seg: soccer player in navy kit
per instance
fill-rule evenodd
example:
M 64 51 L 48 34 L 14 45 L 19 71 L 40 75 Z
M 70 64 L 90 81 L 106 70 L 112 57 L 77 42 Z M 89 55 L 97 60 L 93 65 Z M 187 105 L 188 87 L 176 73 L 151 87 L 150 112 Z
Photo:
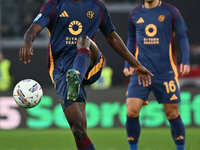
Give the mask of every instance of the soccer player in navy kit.
M 178 103 L 180 100 L 180 89 L 178 79 L 178 74 L 176 65 L 174 43 L 174 35 L 178 36 L 182 53 L 182 62 L 180 66 L 180 71 L 184 77 L 186 75 L 190 72 L 189 59 L 189 42 L 186 34 L 187 28 L 179 11 L 175 7 L 158 0 L 144 0 L 142 5 L 132 10 L 129 15 L 129 27 L 127 47 L 145 67 L 151 71 L 154 75 L 152 78 L 152 82 L 150 86 L 146 87 L 139 86 L 138 82 L 136 79 L 136 75 L 131 68 L 129 63 L 125 61 L 125 67 L 123 71 L 126 76 L 131 76 L 130 82 L 128 87 L 126 104 L 127 102 L 127 118 L 126 127 L 130 150 L 138 150 L 138 141 L 140 133 L 139 114 L 141 108 L 145 101 L 147 103 L 148 96 L 151 91 L 153 92 L 158 102 L 163 104 L 166 115 L 170 123 L 171 131 L 172 136 L 178 150 L 185 150 L 185 129 L 178 110 Z
M 83 86 L 94 83 L 100 76 L 103 65 L 103 55 L 93 41 L 96 31 L 99 29 L 105 36 L 110 45 L 135 68 L 140 82 L 142 82 L 144 86 L 151 84 L 150 76 L 152 75 L 149 71 L 142 66 L 128 50 L 116 32 L 109 15 L 105 7 L 101 1 L 97 0 L 49 0 L 41 9 L 40 13 L 35 19 L 30 27 L 25 34 L 24 39 L 24 43 L 19 52 L 20 61 L 21 59 L 25 64 L 31 60 L 30 58 L 33 53 L 32 44 L 38 34 L 46 27 L 49 31 L 50 37 L 50 41 L 48 54 L 49 58 L 49 73 L 52 80 L 55 85 L 57 94 L 58 96 L 64 112 L 73 133 L 78 150 L 95 150 L 94 146 L 87 135 L 87 127 L 85 109 L 86 92 Z

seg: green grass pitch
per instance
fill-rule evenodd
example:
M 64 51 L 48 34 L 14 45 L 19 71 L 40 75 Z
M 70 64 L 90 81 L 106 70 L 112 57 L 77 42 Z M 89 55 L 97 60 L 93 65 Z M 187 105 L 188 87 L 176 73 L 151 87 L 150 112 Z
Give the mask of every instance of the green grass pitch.
M 23 129 L 19 129 L 17 130 L 11 130 L 7 131 L 3 130 L 0 130 L 0 150 L 76 150 L 75 143 L 72 134 L 70 130 L 60 129 L 33 130 Z M 95 145 L 96 150 L 129 150 L 128 145 L 126 138 L 126 134 L 125 129 L 121 128 L 114 128 L 110 129 L 89 129 L 88 134 L 91 139 Z M 169 128 L 153 128 L 155 129 L 144 128 L 141 132 L 139 147 L 140 150 L 176 150 L 175 146 L 171 137 Z M 186 131 L 187 136 L 186 139 L 187 144 L 186 145 L 186 150 L 200 150 L 200 128 L 187 128 Z

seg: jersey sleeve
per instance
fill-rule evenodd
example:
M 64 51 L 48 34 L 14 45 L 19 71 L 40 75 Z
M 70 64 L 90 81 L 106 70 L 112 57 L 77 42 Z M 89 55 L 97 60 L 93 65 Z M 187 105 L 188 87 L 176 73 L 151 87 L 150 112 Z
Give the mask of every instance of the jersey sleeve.
M 175 21 L 175 32 L 179 40 L 180 47 L 182 52 L 182 62 L 185 66 L 185 64 L 189 65 L 190 64 L 189 61 L 189 43 L 186 32 L 187 31 L 187 27 L 181 14 L 177 8 L 174 8 L 174 9 L 173 13 L 174 11 Z
M 180 46 L 182 53 L 182 64 L 185 65 L 190 65 L 189 59 L 190 57 L 190 55 L 189 50 L 190 52 L 189 45 L 189 41 L 187 37 L 186 33 L 181 33 L 183 34 L 177 34 L 179 41 Z
M 136 29 L 134 23 L 132 21 L 132 16 L 134 15 L 130 14 L 129 16 L 128 27 L 128 34 L 127 47 L 130 52 L 134 55 L 135 55 L 135 50 L 136 36 Z M 125 64 L 124 68 L 129 68 L 131 65 L 126 61 L 125 60 Z
M 44 28 L 48 26 L 51 19 L 55 11 L 55 9 L 57 5 L 57 0 L 49 0 L 48 2 L 44 4 L 40 10 L 40 12 L 36 18 L 34 19 L 33 24 L 37 24 L 41 25 L 42 28 Z
M 179 34 L 183 33 L 187 31 L 187 27 L 183 18 L 180 12 L 177 8 L 174 7 L 173 11 L 175 19 L 175 32 Z
M 103 3 L 99 1 L 100 2 L 96 5 L 99 7 L 101 16 L 101 23 L 100 28 L 99 26 L 101 32 L 104 34 L 108 34 L 113 32 L 114 30 L 115 32 L 115 28 L 111 20 L 110 14 L 108 12 L 106 8 Z

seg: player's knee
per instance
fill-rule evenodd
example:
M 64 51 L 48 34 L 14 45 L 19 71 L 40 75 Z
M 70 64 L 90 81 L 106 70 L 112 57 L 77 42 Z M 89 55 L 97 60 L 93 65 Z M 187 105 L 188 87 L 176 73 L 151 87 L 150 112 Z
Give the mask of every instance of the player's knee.
M 90 38 L 88 36 L 84 35 L 83 35 L 79 37 L 77 41 L 77 47 L 78 49 L 83 48 L 89 49 L 90 45 Z
M 75 138 L 76 139 L 79 141 L 82 141 L 86 135 L 86 129 L 82 126 L 77 124 L 72 126 L 71 127 L 72 131 Z
M 180 114 L 179 114 L 178 110 L 169 110 L 171 111 L 167 111 L 165 112 L 168 120 L 172 120 L 177 118 Z
M 127 117 L 133 118 L 137 118 L 139 115 L 139 111 L 135 110 L 127 110 Z

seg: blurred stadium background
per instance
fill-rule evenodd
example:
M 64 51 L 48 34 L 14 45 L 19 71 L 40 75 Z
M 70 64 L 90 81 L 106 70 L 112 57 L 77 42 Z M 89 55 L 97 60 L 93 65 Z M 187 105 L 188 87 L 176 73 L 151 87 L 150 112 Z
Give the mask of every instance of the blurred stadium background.
M 59 150 L 75 150 L 74 141 L 57 99 L 56 95 L 48 75 L 47 66 L 47 46 L 49 39 L 47 32 L 45 31 L 41 33 L 34 44 L 34 56 L 31 63 L 26 65 L 19 61 L 18 56 L 18 51 L 23 42 L 22 40 L 24 33 L 38 13 L 45 0 L 0 0 L 0 96 L 0 150 Z M 101 33 L 96 33 L 96 40 L 97 44 L 104 54 L 106 58 L 106 68 L 102 77 L 95 85 L 87 88 L 88 97 L 87 101 L 87 113 L 89 133 L 98 150 L 128 150 L 128 146 L 124 127 L 126 111 L 125 100 L 125 93 L 129 79 L 124 77 L 122 71 L 124 63 L 123 59 L 115 53 L 107 43 Z M 188 27 L 188 34 L 191 50 L 191 72 L 186 78 L 180 78 L 182 102 L 180 104 L 180 110 L 183 121 L 186 126 L 187 138 L 186 150 L 200 150 L 200 145 L 199 141 L 200 137 L 200 45 L 200 32 L 199 28 L 200 24 L 199 16 L 200 12 L 199 6 L 200 2 L 196 0 L 191 1 L 185 0 L 163 0 L 176 6 L 181 12 L 185 20 Z M 165 117 L 162 106 L 157 104 L 154 97 L 151 94 L 149 106 L 143 107 L 140 117 L 143 128 L 141 138 L 140 149 L 145 150 L 170 150 L 175 149 L 168 126 L 169 125 Z M 44 93 L 44 97 L 42 101 L 36 108 L 30 109 L 23 109 L 18 107 L 15 103 L 12 97 L 12 91 L 15 84 L 24 78 L 31 78 L 37 81 L 42 85 Z M 139 4 L 141 0 L 104 0 L 110 14 L 119 34 L 126 43 L 127 37 L 128 12 Z M 182 58 L 178 43 L 176 42 L 178 64 Z

